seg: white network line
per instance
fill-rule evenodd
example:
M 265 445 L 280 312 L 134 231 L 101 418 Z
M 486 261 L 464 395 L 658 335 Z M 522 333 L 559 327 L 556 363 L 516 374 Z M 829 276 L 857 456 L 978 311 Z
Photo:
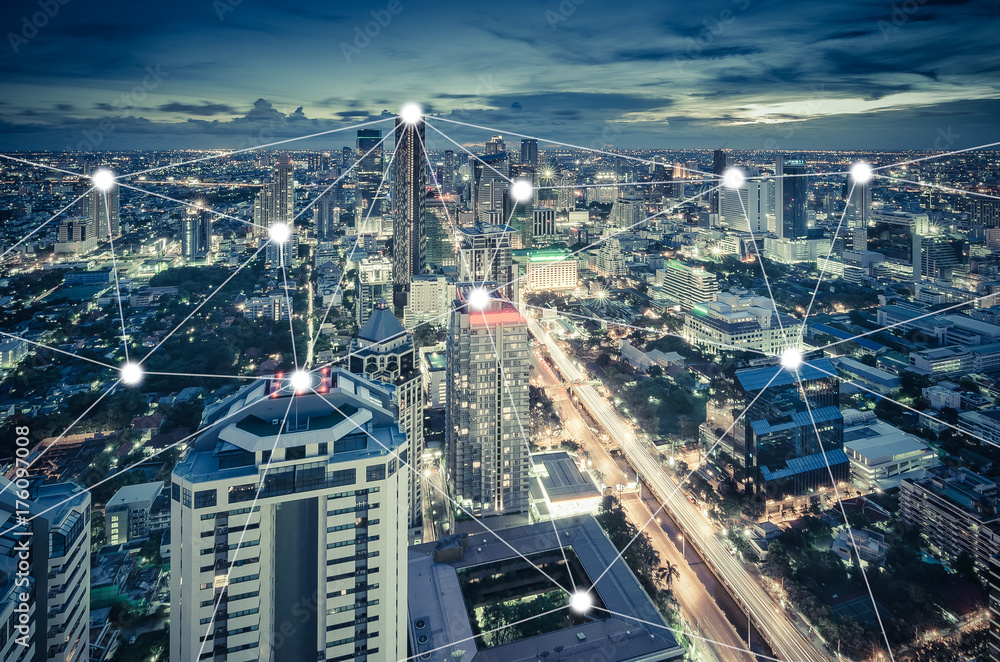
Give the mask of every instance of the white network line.
M 266 230 L 268 229 L 253 222 L 223 213 L 206 206 L 196 204 L 181 200 L 153 191 L 122 183 L 118 183 L 115 185 L 149 195 L 161 198 L 177 204 L 207 212 L 223 218 L 241 223 L 259 229 Z
M 21 239 L 0 255 L 0 261 L 19 246 L 36 233 L 79 202 L 83 198 L 95 189 L 91 187 L 57 212 L 47 220 L 36 228 L 27 234 Z
M 325 324 L 337 296 L 341 291 L 347 271 L 347 264 L 352 258 L 357 250 L 380 194 L 388 178 L 389 173 L 392 168 L 396 154 L 395 145 L 388 163 L 385 168 L 380 182 L 377 188 L 371 204 L 366 213 L 358 232 L 351 251 L 347 253 L 347 258 L 330 302 L 320 323 L 317 327 L 316 333 L 311 339 L 307 356 L 311 357 L 316 343 L 320 337 L 323 324 Z M 387 134 L 381 141 L 366 154 L 370 154 L 374 149 L 382 144 L 391 134 Z M 356 305 L 360 306 L 360 297 L 356 301 Z M 355 166 L 360 160 L 355 161 Z
M 250 151 L 263 149 L 274 146 L 344 131 L 347 131 L 388 121 L 395 118 L 387 117 L 381 119 L 316 133 L 308 135 L 291 138 L 251 147 L 227 151 L 222 153 L 181 162 L 173 163 L 140 171 L 119 175 L 118 178 L 132 177 L 153 172 L 218 158 L 223 158 Z
M 858 559 L 858 565 L 860 569 L 878 621 L 891 661 L 895 662 L 890 642 L 879 611 L 879 606 L 874 596 L 853 531 L 848 519 L 845 507 L 824 446 L 821 437 L 808 396 L 802 383 L 802 376 L 800 371 L 796 371 L 797 383 L 802 399 L 806 406 L 831 483 L 837 501 L 844 519 L 844 523 L 849 535 L 853 549 Z
M 516 554 L 554 584 L 557 587 L 571 596 L 571 592 L 504 539 L 492 529 L 486 525 L 482 518 L 477 518 L 454 498 L 436 485 L 411 464 L 399 456 L 398 452 L 388 447 L 361 425 L 356 423 L 324 395 L 310 388 L 310 390 L 328 404 L 334 411 L 354 423 L 356 429 L 362 432 L 387 452 L 389 456 L 397 460 L 401 466 L 405 466 L 410 472 L 414 472 L 429 486 L 440 494 L 464 514 Z
M 114 231 L 111 224 L 110 213 L 110 196 L 108 191 L 103 192 L 104 198 L 108 236 L 112 261 L 112 271 L 114 278 L 116 293 L 116 298 L 121 318 L 122 336 L 122 345 L 124 350 L 126 364 L 129 360 L 128 343 L 128 337 L 124 315 L 121 293 L 118 276 L 117 261 L 114 246 Z
M 623 557 L 626 550 L 642 535 L 646 528 L 676 495 L 687 481 L 701 466 L 696 466 L 688 472 L 686 476 L 678 483 L 675 488 L 659 507 L 642 526 L 638 528 L 636 534 L 622 549 L 615 558 L 592 584 L 591 591 L 616 562 Z M 782 371 L 780 367 L 769 381 L 745 407 L 739 416 L 734 417 L 733 422 L 724 434 L 720 435 L 710 449 L 704 453 L 706 457 L 729 435 L 739 421 L 743 417 L 770 386 Z
M 490 164 L 461 144 L 455 141 L 425 120 L 425 126 L 429 127 L 463 150 L 473 158 L 508 182 L 512 181 L 509 176 L 502 173 Z M 433 173 L 433 168 L 430 169 Z

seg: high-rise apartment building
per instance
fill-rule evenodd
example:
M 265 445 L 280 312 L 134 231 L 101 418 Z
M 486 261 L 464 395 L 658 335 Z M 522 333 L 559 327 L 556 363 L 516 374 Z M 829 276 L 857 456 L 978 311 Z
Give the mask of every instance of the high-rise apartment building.
M 423 526 L 421 462 L 424 450 L 424 420 L 420 370 L 416 360 L 412 336 L 402 326 L 385 301 L 376 303 L 374 311 L 351 344 L 349 366 L 350 372 L 395 386 L 394 398 L 397 420 L 407 437 L 409 461 L 413 469 L 404 469 L 409 479 L 409 496 L 408 540 L 412 543 L 421 543 Z
M 21 577 L 30 583 L 29 600 L 23 603 L 17 595 L 12 605 L 17 610 L 22 603 L 32 614 L 26 633 L 15 629 L 15 620 L 3 620 L 1 626 L 10 639 L 0 643 L 0 660 L 63 662 L 76 662 L 89 660 L 90 593 L 90 494 L 73 483 L 43 484 L 33 479 L 26 491 L 29 498 L 22 498 L 17 487 L 0 477 L 0 519 L 4 531 L 14 529 L 0 537 L 0 569 L 7 559 L 24 560 L 20 555 L 26 544 L 29 568 L 27 574 L 17 575 L 24 567 L 16 567 L 12 580 Z M 14 639 L 22 637 L 31 644 L 22 647 Z M 20 525 L 19 513 L 24 513 L 28 524 Z M 0 605 L 0 615 L 8 610 L 7 602 Z M 25 592 L 25 586 L 18 584 L 14 591 Z
M 447 345 L 446 451 L 448 478 L 453 497 L 474 516 L 485 516 L 524 513 L 529 508 L 528 485 L 529 464 L 527 440 L 522 433 L 522 425 L 529 426 L 528 374 L 529 368 L 527 323 L 510 301 L 496 297 L 479 309 L 469 303 L 469 293 L 483 286 L 479 283 L 458 285 L 458 297 L 454 303 Z
M 277 223 L 291 224 L 294 217 L 294 168 L 287 155 L 283 155 L 276 163 L 270 180 L 265 183 L 254 204 L 254 213 L 255 233 L 263 240 L 267 240 L 269 228 Z M 266 260 L 274 266 L 290 265 L 289 258 L 292 254 L 291 243 L 279 244 L 272 242 L 266 248 Z
M 373 311 L 376 303 L 383 299 L 391 298 L 393 287 L 393 263 L 388 257 L 381 255 L 369 255 L 359 260 L 356 275 L 355 318 L 360 328 L 365 325 Z
M 412 276 L 424 273 L 426 269 L 427 238 L 425 217 L 427 188 L 426 163 L 424 148 L 425 125 L 423 117 L 409 124 L 401 117 L 397 117 L 395 127 L 395 166 L 392 190 L 393 220 L 393 301 L 395 309 L 401 314 L 406 304 Z
M 182 255 L 186 261 L 191 262 L 207 260 L 211 254 L 213 225 L 211 214 L 206 210 L 200 207 L 187 207 L 183 213 L 181 224 L 181 233 Z
M 406 658 L 406 553 L 408 510 L 408 445 L 393 408 L 394 387 L 340 369 L 314 373 L 312 386 L 303 393 L 284 381 L 259 380 L 206 410 L 205 422 L 214 425 L 196 439 L 171 476 L 171 585 L 170 658 L 172 662 L 308 660 L 351 662 Z
M 690 311 L 696 304 L 714 301 L 719 288 L 716 274 L 707 271 L 702 267 L 693 267 L 677 260 L 669 260 L 662 269 L 656 271 L 656 299 L 671 305 L 680 305 L 682 311 Z

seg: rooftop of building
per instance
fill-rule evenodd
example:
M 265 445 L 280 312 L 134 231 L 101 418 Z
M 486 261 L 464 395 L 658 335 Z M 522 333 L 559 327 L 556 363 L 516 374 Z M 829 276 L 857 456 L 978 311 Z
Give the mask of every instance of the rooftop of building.
M 416 643 L 414 654 L 433 650 L 443 658 L 460 649 L 466 651 L 465 662 L 534 662 L 555 652 L 564 659 L 586 659 L 598 653 L 604 662 L 622 662 L 639 659 L 673 660 L 683 656 L 684 650 L 677 642 L 657 609 L 626 565 L 616 561 L 618 553 L 595 519 L 590 515 L 559 520 L 558 540 L 551 524 L 547 522 L 505 529 L 498 534 L 477 532 L 464 541 L 451 539 L 451 561 L 435 561 L 436 548 L 442 541 L 415 546 L 408 549 L 409 577 L 408 585 L 410 630 Z M 589 577 L 600 580 L 592 589 L 608 610 L 622 616 L 594 610 L 587 622 L 506 644 L 486 648 L 474 635 L 472 623 L 465 604 L 458 571 L 476 566 L 526 557 L 559 549 L 560 541 L 564 547 L 571 549 Z
M 549 500 L 553 502 L 600 496 L 601 492 L 589 477 L 582 473 L 578 467 L 576 462 L 566 451 L 532 454 L 532 458 L 540 482 Z
M 155 481 L 134 485 L 130 485 L 120 488 L 106 504 L 106 509 L 109 510 L 130 505 L 134 503 L 147 502 L 151 505 L 163 488 L 163 481 Z
M 770 384 L 771 388 L 797 384 L 800 378 L 804 380 L 814 380 L 837 376 L 838 372 L 830 359 L 822 358 L 802 363 L 798 369 L 790 370 L 778 365 L 740 370 L 736 372 L 737 379 L 745 391 L 755 391 L 763 389 Z

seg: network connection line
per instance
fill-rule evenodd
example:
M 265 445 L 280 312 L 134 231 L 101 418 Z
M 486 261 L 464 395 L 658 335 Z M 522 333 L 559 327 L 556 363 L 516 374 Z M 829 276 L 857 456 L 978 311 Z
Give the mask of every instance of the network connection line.
M 386 140 L 390 137 L 391 133 L 387 134 L 359 158 L 355 160 L 352 164 L 331 183 L 325 187 L 322 191 L 289 221 L 289 225 L 292 225 L 321 199 L 325 195 L 353 171 L 356 169 L 357 165 L 370 155 L 377 149 L 381 147 Z
M 788 337 L 783 325 L 780 312 L 777 307 L 777 303 L 774 299 L 772 288 L 764 267 L 764 261 L 757 244 L 747 210 L 741 196 L 737 191 L 736 196 L 740 203 L 747 225 L 751 240 L 761 271 L 774 311 L 784 342 L 787 346 L 788 341 Z
M 967 148 L 949 151 L 929 156 L 907 160 L 886 165 L 872 168 L 873 172 L 886 169 L 894 168 L 930 160 L 934 160 L 958 154 L 1000 146 L 1000 141 L 989 143 Z
M 536 469 L 536 465 L 532 457 L 530 441 L 526 433 L 515 403 L 509 381 L 503 368 L 503 363 L 497 347 L 484 310 L 480 313 L 496 359 L 496 369 L 500 372 L 500 376 L 503 383 L 510 406 L 515 416 L 528 459 L 532 469 Z M 555 522 L 555 518 L 549 517 L 555 537 L 573 588 L 574 595 L 578 590 L 577 585 Z M 499 411 L 497 415 L 503 415 Z
M 4 154 L 0 154 L 0 158 L 9 160 L 32 166 L 82 178 L 87 177 L 84 174 L 67 170 L 53 166 L 23 159 Z
M 697 635 L 692 632 L 669 627 L 669 626 L 645 620 L 601 607 L 594 607 L 597 611 L 602 611 L 610 615 L 637 623 L 643 625 L 656 628 L 700 640 L 706 643 L 711 644 L 732 650 L 736 652 L 750 654 L 754 660 L 768 660 L 774 662 L 785 662 L 787 661 L 760 653 L 752 651 L 750 648 L 741 648 L 720 642 L 701 636 Z
M 106 221 L 112 261 L 112 271 L 114 278 L 116 293 L 116 298 L 121 319 L 122 337 L 122 343 L 126 364 L 129 360 L 128 341 L 128 335 L 126 331 L 126 324 L 124 316 L 121 292 L 118 276 L 117 259 L 115 254 L 114 241 L 114 230 L 111 223 L 110 214 L 110 199 L 109 192 L 103 192 Z
M 801 373 L 797 373 L 798 386 L 802 399 L 805 404 L 815 433 L 816 439 L 828 473 L 834 493 L 847 529 L 851 543 L 858 560 L 858 566 L 864 579 L 886 646 L 891 662 L 895 662 L 895 660 L 886 630 L 879 612 L 879 606 L 874 596 L 854 534 L 853 529 L 850 525 L 837 482 L 834 476 L 809 400 L 802 381 Z
M 556 310 L 557 315 L 600 322 L 613 326 L 657 334 L 662 337 L 674 337 L 682 340 L 689 341 L 684 335 L 664 331 L 653 327 L 641 327 L 613 321 L 608 319 L 567 312 L 560 310 Z M 698 341 L 707 345 L 735 351 L 752 353 L 764 356 L 773 356 L 773 354 L 759 350 L 706 340 Z M 516 306 L 540 310 L 555 310 L 551 308 L 519 302 Z
M 438 133 L 452 143 L 464 151 L 475 160 L 491 170 L 505 180 L 509 182 L 511 181 L 509 176 L 503 174 L 492 165 L 487 162 L 467 148 L 454 140 L 438 129 L 425 119 L 425 126 L 429 127 Z
M 1000 196 L 992 195 L 938 184 L 929 182 L 924 182 L 906 179 L 890 175 L 876 174 L 875 176 L 887 182 L 893 182 L 910 184 L 920 187 L 927 187 L 951 193 L 995 200 L 1000 200 Z
M 288 405 L 281 421 L 266 463 L 256 489 L 253 500 L 249 507 L 249 511 L 234 552 L 232 561 L 226 561 L 234 567 L 243 548 L 243 544 L 255 509 L 266 481 L 267 475 L 271 465 L 275 450 L 285 430 L 289 413 L 295 400 L 295 396 L 288 397 Z M 217 614 L 230 585 L 230 579 L 231 573 L 227 573 L 220 592 L 214 606 L 205 634 L 201 639 L 201 645 L 197 659 L 201 659 L 205 646 L 209 640 L 214 627 Z M 263 519 L 263 513 L 259 516 Z
M 518 137 L 537 140 L 548 144 L 552 144 L 574 149 L 578 149 L 594 153 L 650 165 L 666 165 L 663 163 L 618 153 L 547 139 L 498 128 L 463 122 L 442 117 L 432 117 L 436 121 L 440 121 L 488 131 L 511 135 Z M 713 173 L 706 172 L 693 169 L 685 168 L 686 172 L 692 172 L 714 178 L 718 182 L 718 177 Z
M 40 459 L 66 435 L 98 405 L 104 398 L 115 390 L 122 381 L 119 379 L 112 383 L 111 386 L 104 390 L 99 397 L 82 412 L 64 431 L 49 444 L 42 449 L 39 453 L 28 461 L 23 468 L 19 467 L 25 471 L 32 468 Z M 11 486 L 15 484 L 12 480 L 0 490 L 0 496 Z
M 856 183 L 852 181 L 847 198 L 844 211 L 842 213 L 830 245 L 830 249 L 818 276 L 817 281 L 804 315 L 799 330 L 797 346 L 801 346 L 806 327 L 806 324 L 813 306 L 824 275 L 834 249 L 835 244 L 837 240 L 848 210 L 851 205 L 856 185 Z
M 288 242 L 279 247 L 281 252 L 281 269 L 284 287 L 284 297 L 287 309 L 289 325 L 291 348 L 292 346 L 293 362 L 297 371 L 300 366 L 297 355 L 296 342 L 294 328 L 293 311 L 291 298 L 289 291 L 285 261 Z M 267 243 L 271 243 L 270 239 Z
M 387 181 L 395 159 L 396 152 L 395 147 L 386 166 L 379 184 L 369 207 L 366 212 L 350 253 L 348 253 L 348 259 L 357 251 L 360 241 L 366 230 L 372 212 Z M 326 323 L 334 301 L 341 290 L 347 269 L 343 269 L 339 277 L 338 283 L 330 302 L 308 346 L 307 356 L 311 359 L 315 346 L 321 334 L 322 326 Z
M 395 451 L 388 447 L 361 425 L 355 423 L 355 427 L 358 431 L 362 432 L 384 450 L 388 456 L 397 460 L 401 466 L 405 466 L 410 472 L 415 472 L 417 476 L 433 489 L 439 493 L 464 514 L 503 544 L 564 592 L 571 595 L 570 591 L 508 542 L 485 523 L 482 518 L 478 518 L 456 500 L 422 474 L 419 470 L 405 460 Z M 347 415 L 324 395 L 314 389 L 310 389 L 312 393 L 317 395 L 337 413 L 353 423 L 353 419 Z
M 696 466 L 688 472 L 684 478 L 678 483 L 675 488 L 650 517 L 637 531 L 630 541 L 622 548 L 616 556 L 600 575 L 592 582 L 591 591 L 595 587 L 615 563 L 622 559 L 625 552 L 643 533 L 649 525 L 676 495 L 684 485 L 700 467 Z M 777 370 L 772 377 L 743 410 L 740 415 L 734 418 L 733 422 L 727 430 L 717 438 L 715 442 L 704 455 L 708 457 L 722 441 L 735 427 L 738 422 L 752 407 L 760 397 L 764 394 L 781 372 Z
M 268 229 L 251 221 L 249 221 L 214 210 L 206 206 L 201 206 L 156 192 L 123 183 L 117 183 L 118 186 L 163 199 L 191 208 L 197 209 L 214 215 L 262 230 Z
M 258 150 L 307 139 L 314 138 L 373 125 L 393 120 L 392 116 L 349 126 L 272 142 L 256 146 L 227 151 L 217 154 L 151 168 L 117 176 L 121 178 L 128 178 L 162 170 L 173 168 L 214 159 L 227 157 L 246 152 Z
M 0 336 L 21 341 L 40 348 L 78 359 L 112 370 L 118 370 L 116 366 L 87 357 L 60 349 L 54 346 L 48 345 L 6 332 L 0 330 Z
M 0 255 L 0 261 L 35 234 L 40 231 L 46 226 L 65 212 L 73 207 L 82 199 L 91 193 L 95 189 L 91 187 L 73 200 L 36 228 L 27 234 Z
M 172 336 L 188 322 L 214 295 L 220 291 L 238 274 L 264 251 L 267 245 L 266 243 L 260 247 L 228 277 L 210 293 L 177 325 L 160 340 L 143 358 L 140 363 L 144 362 L 154 353 Z

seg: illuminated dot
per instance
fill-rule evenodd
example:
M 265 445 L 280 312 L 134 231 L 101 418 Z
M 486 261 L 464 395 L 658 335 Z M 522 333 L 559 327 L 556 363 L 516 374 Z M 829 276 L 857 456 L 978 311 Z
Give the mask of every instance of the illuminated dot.
M 115 183 L 115 178 L 114 174 L 110 169 L 102 168 L 93 173 L 91 179 L 94 187 L 103 192 L 109 191 Z
M 140 364 L 129 362 L 121 366 L 119 370 L 121 381 L 128 385 L 135 385 L 141 382 L 144 374 Z
M 303 370 L 297 370 L 290 375 L 288 381 L 290 386 L 297 392 L 302 392 L 307 390 L 311 387 L 312 381 L 310 373 Z
M 742 171 L 736 168 L 728 168 L 723 174 L 723 184 L 726 188 L 733 189 L 737 188 L 745 182 L 745 176 Z
M 489 291 L 480 287 L 470 291 L 468 298 L 468 304 L 473 310 L 482 311 L 488 306 L 492 298 Z
M 589 611 L 593 606 L 593 600 L 588 592 L 584 591 L 578 591 L 571 596 L 570 601 L 570 609 L 579 614 L 583 614 Z
M 291 234 L 289 226 L 287 224 L 278 222 L 271 225 L 268 232 L 270 240 L 278 244 L 283 244 L 289 240 Z
M 409 103 L 401 107 L 400 116 L 404 123 L 412 125 L 420 121 L 423 115 L 422 110 L 416 103 Z
M 870 165 L 864 162 L 858 162 L 851 167 L 851 176 L 854 182 L 861 184 L 869 183 L 873 176 L 873 171 Z
M 796 370 L 803 364 L 803 356 L 801 350 L 794 348 L 788 348 L 781 354 L 781 365 L 788 370 Z
M 517 202 L 525 202 L 532 199 L 533 189 L 530 181 L 526 179 L 518 179 L 511 184 L 509 189 L 511 197 Z

